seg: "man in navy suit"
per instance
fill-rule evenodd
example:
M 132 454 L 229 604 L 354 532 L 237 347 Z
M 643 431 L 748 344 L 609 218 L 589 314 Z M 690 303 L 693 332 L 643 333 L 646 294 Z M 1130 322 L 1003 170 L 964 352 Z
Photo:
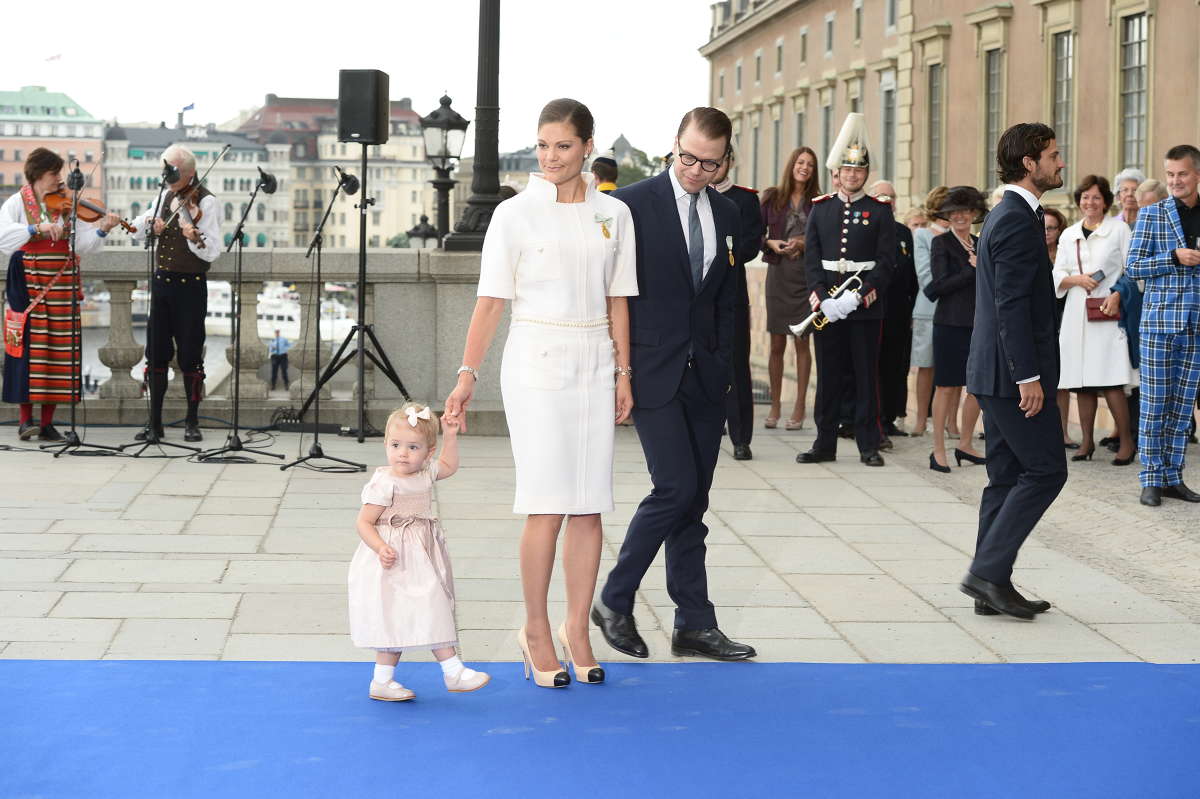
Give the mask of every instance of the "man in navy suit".
M 719 630 L 707 586 L 704 539 L 708 531 L 703 521 L 724 426 L 726 395 L 730 388 L 734 319 L 736 248 L 740 227 L 737 206 L 710 186 L 728 153 L 733 129 L 727 116 L 716 108 L 698 107 L 684 115 L 676 137 L 672 164 L 661 174 L 613 193 L 629 206 L 634 220 L 639 297 L 630 299 L 631 363 L 635 407 L 633 417 L 653 483 L 653 492 L 642 501 L 630 524 L 617 561 L 591 614 L 611 647 L 634 657 L 648 658 L 649 650 L 636 629 L 633 613 L 636 590 L 660 548 L 665 544 L 667 589 L 676 607 L 672 651 L 675 655 L 699 655 L 721 660 L 740 660 L 755 656 L 753 647 L 731 641 Z
M 967 390 L 977 397 L 984 415 L 989 483 L 982 492 L 976 553 L 960 590 L 976 599 L 976 613 L 983 615 L 1005 614 L 1029 620 L 1050 607 L 1049 603 L 1024 599 L 1011 584 L 1012 571 L 1021 545 L 1064 486 L 1067 472 L 1060 417 L 1055 402 L 1059 372 L 1059 349 L 1055 328 L 1055 296 L 1039 198 L 1044 192 L 1062 186 L 1062 161 L 1052 129 L 1041 123 L 1020 123 L 1003 132 L 997 147 L 998 175 L 1005 184 L 1003 198 L 987 217 L 977 245 L 976 314 L 967 369 Z

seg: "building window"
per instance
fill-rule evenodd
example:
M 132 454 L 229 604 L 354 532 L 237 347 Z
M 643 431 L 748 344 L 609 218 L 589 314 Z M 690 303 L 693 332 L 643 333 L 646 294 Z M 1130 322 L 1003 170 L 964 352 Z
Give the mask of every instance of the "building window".
M 372 211 L 372 226 L 379 226 L 381 223 L 381 219 L 382 213 L 379 211 Z
M 268 241 L 267 234 L 259 232 L 256 237 L 256 245 L 261 248 L 266 246 Z
M 772 161 L 772 170 L 770 174 L 770 182 L 772 183 L 779 179 L 780 171 L 781 143 L 782 134 L 781 119 L 774 119 L 773 124 Z
M 806 27 L 800 30 L 799 49 L 799 59 L 802 65 L 807 62 L 807 43 L 808 31 Z
M 230 203 L 226 203 L 224 207 L 224 221 L 232 221 L 233 217 L 233 205 Z
M 927 177 L 929 190 L 942 184 L 942 156 L 943 76 L 943 65 L 938 63 L 929 65 L 928 70 L 928 170 Z
M 795 147 L 799 147 L 804 144 L 805 134 L 805 126 L 806 120 L 804 111 L 797 111 L 795 115 Z
M 781 39 L 776 41 L 776 58 L 775 71 L 777 75 L 783 71 L 783 61 L 784 51 L 783 40 Z
M 760 50 L 755 53 L 755 83 L 757 84 L 761 82 L 762 72 L 762 52 Z
M 822 106 L 821 113 L 821 153 L 828 153 L 832 145 L 832 124 L 833 110 L 832 105 L 827 104 Z M 828 176 L 824 174 L 825 170 L 818 168 L 821 173 L 821 185 L 828 185 Z
M 725 76 L 723 71 L 718 74 L 718 82 L 717 95 L 718 99 L 724 99 L 724 92 Z
M 735 92 L 740 93 L 742 89 L 742 64 L 740 60 L 735 64 Z
M 266 210 L 267 210 L 265 205 L 259 205 L 256 210 L 257 214 L 257 221 L 262 222 L 266 221 Z
M 131 205 L 131 209 L 130 216 L 136 218 L 141 214 L 141 205 L 137 202 L 133 202 Z
M 851 113 L 861 113 L 861 108 L 860 97 L 856 96 L 850 98 L 849 104 Z
M 882 140 L 882 168 L 883 178 L 890 181 L 894 178 L 895 166 L 896 104 L 895 100 L 896 90 L 893 86 L 881 89 L 881 104 Z
M 991 185 L 991 177 L 996 165 L 996 157 L 998 141 L 1002 131 L 1002 54 L 1000 48 L 986 51 L 985 72 L 985 151 L 984 155 L 985 175 L 985 185 Z
M 759 128 L 756 124 L 752 129 L 752 152 L 751 175 L 751 181 L 752 185 L 758 185 L 759 167 L 759 155 L 760 145 Z
M 824 23 L 825 31 L 824 49 L 825 57 L 832 57 L 833 53 L 834 28 L 835 18 L 835 12 L 830 12 L 825 17 Z
M 862 0 L 855 0 L 853 8 L 854 40 L 857 42 L 862 39 L 863 25 L 863 17 Z
M 86 151 L 84 159 L 85 163 L 93 163 L 94 159 L 94 153 L 91 151 Z
M 889 29 L 893 29 L 897 26 L 898 14 L 898 0 L 885 0 L 885 26 Z
M 1053 35 L 1054 58 L 1053 81 L 1053 123 L 1061 156 L 1066 163 L 1070 164 L 1069 149 L 1072 132 L 1073 46 L 1073 34 L 1070 30 Z M 1064 181 L 1067 176 L 1064 168 Z
M 1147 131 L 1147 15 L 1142 13 L 1122 18 L 1121 23 L 1121 45 L 1120 60 L 1121 80 L 1120 89 L 1121 127 L 1121 167 L 1143 167 L 1145 162 Z

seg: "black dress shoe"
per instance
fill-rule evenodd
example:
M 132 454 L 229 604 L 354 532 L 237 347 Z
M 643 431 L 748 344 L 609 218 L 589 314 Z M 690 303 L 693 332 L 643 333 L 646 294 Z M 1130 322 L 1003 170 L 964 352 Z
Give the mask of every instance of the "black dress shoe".
M 733 456 L 735 460 L 752 460 L 753 455 L 749 445 L 735 445 Z
M 1004 586 L 993 583 L 968 573 L 959 587 L 961 591 L 974 599 L 982 601 L 991 608 L 1003 614 L 1026 620 L 1032 620 L 1035 616 L 1035 612 L 1025 604 L 1022 597 L 1010 586 Z
M 1077 442 L 1071 442 L 1067 441 L 1063 443 L 1066 450 L 1078 450 L 1080 446 Z
M 851 425 L 841 425 L 837 432 L 838 437 L 845 439 L 853 439 L 855 435 L 854 427 Z
M 184 440 L 188 442 L 197 442 L 203 439 L 200 429 L 196 423 L 187 423 L 185 429 Z
M 164 430 L 160 427 L 154 428 L 147 427 L 137 433 L 134 437 L 135 441 L 143 442 L 147 441 L 156 442 L 165 438 Z
M 757 653 L 753 647 L 732 641 L 716 627 L 702 630 L 690 630 L 674 629 L 672 636 L 672 654 L 679 656 L 701 656 L 723 661 L 732 661 L 743 660 L 755 657 Z
M 648 647 L 638 633 L 633 616 L 617 613 L 611 610 L 600 601 L 595 601 L 589 618 L 600 628 L 604 638 L 611 648 L 630 656 L 640 658 L 648 658 L 649 654 Z
M 1049 602 L 1041 600 L 1028 600 L 1017 592 L 1014 587 L 1013 591 L 1023 604 L 1036 614 L 1048 611 L 1052 607 Z M 993 609 L 982 600 L 976 599 L 974 603 L 974 611 L 976 615 L 990 616 L 991 615 L 1000 615 L 999 612 Z
M 879 446 L 879 450 L 884 451 L 889 451 L 894 449 L 894 445 L 890 438 L 885 435 L 881 439 Z
M 868 452 L 860 455 L 860 459 L 863 464 L 874 467 L 881 467 L 885 465 L 885 462 L 881 455 L 877 452 Z
M 1162 496 L 1172 498 L 1179 499 L 1187 502 L 1200 503 L 1200 495 L 1188 488 L 1184 483 L 1180 482 L 1181 483 L 1163 488 L 1161 492 Z
M 56 442 L 64 440 L 62 434 L 51 424 L 39 427 L 38 440 L 49 442 Z
M 1108 436 L 1101 438 L 1098 442 L 1100 446 L 1112 449 L 1115 447 L 1119 447 L 1120 441 L 1119 437 Z
M 798 454 L 796 458 L 796 463 L 815 463 L 836 461 L 836 453 L 821 452 L 815 449 Z
M 1147 486 L 1142 489 L 1140 497 L 1140 503 L 1147 506 L 1156 507 L 1161 505 L 1163 490 L 1161 487 L 1153 486 Z
M 19 440 L 26 441 L 31 440 L 39 434 L 41 429 L 39 425 L 31 421 L 20 424 L 18 432 Z
M 883 427 L 883 432 L 886 436 L 893 437 L 908 437 L 909 434 L 896 426 L 894 422 L 888 422 Z

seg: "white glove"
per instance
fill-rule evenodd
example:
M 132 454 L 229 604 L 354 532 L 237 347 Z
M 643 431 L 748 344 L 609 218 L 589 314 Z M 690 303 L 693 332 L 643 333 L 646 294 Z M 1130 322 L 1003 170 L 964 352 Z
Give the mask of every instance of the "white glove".
M 827 319 L 832 322 L 835 322 L 845 318 L 844 314 L 837 299 L 833 298 L 822 300 L 821 306 L 821 310 Z
M 842 293 L 839 297 L 835 298 L 835 302 L 837 302 L 842 318 L 846 318 L 859 306 L 861 299 L 857 293 L 848 291 Z

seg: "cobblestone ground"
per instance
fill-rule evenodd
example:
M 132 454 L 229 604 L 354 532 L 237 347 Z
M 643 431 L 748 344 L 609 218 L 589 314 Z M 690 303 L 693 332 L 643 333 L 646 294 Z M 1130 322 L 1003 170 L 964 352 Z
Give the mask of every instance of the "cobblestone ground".
M 812 429 L 796 432 L 756 430 L 753 461 L 735 462 L 725 447 L 712 494 L 708 556 L 710 587 L 723 630 L 758 647 L 763 661 L 968 662 L 1118 660 L 1200 662 L 1200 593 L 1196 579 L 1200 508 L 1171 500 L 1153 510 L 1137 504 L 1136 467 L 1115 468 L 1103 460 L 1072 465 L 1068 486 L 1022 554 L 1015 580 L 1021 589 L 1056 605 L 1034 623 L 974 616 L 968 599 L 956 590 L 975 538 L 976 501 L 986 477 L 983 467 L 965 467 L 945 476 L 927 470 L 929 438 L 898 439 L 884 469 L 863 467 L 849 447 L 836 463 L 800 467 L 793 457 L 811 445 Z M 176 460 L 48 456 L 39 452 L 0 452 L 0 658 L 308 660 L 369 660 L 346 637 L 345 567 L 358 540 L 352 523 L 365 476 L 279 470 L 278 465 L 209 465 Z M 440 485 L 440 508 L 454 561 L 461 637 L 467 659 L 516 661 L 515 631 L 523 618 L 516 554 L 521 522 L 511 514 L 513 474 L 507 438 L 465 438 L 462 471 Z M 632 429 L 617 431 L 616 510 L 606 517 L 601 580 L 612 565 L 629 519 L 649 486 L 641 451 Z M 656 660 L 668 660 L 672 610 L 660 561 L 647 574 L 635 611 Z M 379 464 L 381 445 L 323 437 L 327 454 Z M 293 457 L 308 450 L 308 442 L 291 433 L 279 437 L 272 448 Z M 132 430 L 97 429 L 87 435 L 99 444 L 127 441 Z M 556 624 L 565 611 L 560 576 L 551 583 L 551 614 Z M 593 635 L 600 660 L 621 659 Z M 1200 487 L 1194 465 L 1187 477 Z

